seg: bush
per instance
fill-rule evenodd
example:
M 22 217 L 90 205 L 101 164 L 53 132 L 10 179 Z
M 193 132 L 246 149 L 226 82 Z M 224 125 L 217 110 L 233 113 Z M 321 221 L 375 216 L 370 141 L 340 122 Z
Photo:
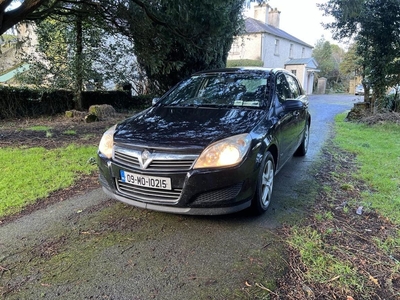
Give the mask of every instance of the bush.
M 88 109 L 90 106 L 95 105 L 107 104 L 113 106 L 117 110 L 124 110 L 139 109 L 151 106 L 151 101 L 153 97 L 149 95 L 136 96 L 132 96 L 126 91 L 87 91 L 82 93 L 82 105 L 84 109 Z
M 259 60 L 241 59 L 239 60 L 228 60 L 226 66 L 229 67 L 241 67 L 248 66 L 259 67 L 263 67 L 263 61 Z
M 89 107 L 89 114 L 95 115 L 100 121 L 109 117 L 114 117 L 116 112 L 114 108 L 111 105 L 105 104 L 100 105 L 96 104 L 98 105 L 93 105 Z
M 382 106 L 383 110 L 385 110 L 393 112 L 400 112 L 400 94 L 395 93 L 393 94 L 386 95 L 383 101 Z
M 73 95 L 72 92 L 63 90 L 57 91 L 45 91 L 25 88 L 5 87 L 0 87 L 0 119 L 6 118 L 29 117 L 43 115 L 56 115 L 74 107 Z
M 66 111 L 76 108 L 73 92 L 64 90 L 43 90 L 0 86 L 0 119 L 8 118 L 29 117 L 36 117 L 44 115 L 50 116 L 51 115 L 62 114 Z M 128 91 L 94 91 L 92 92 L 82 92 L 82 108 L 86 110 L 92 105 L 96 105 L 107 104 L 112 106 L 118 111 L 141 109 L 151 106 L 153 96 L 145 95 L 132 97 Z

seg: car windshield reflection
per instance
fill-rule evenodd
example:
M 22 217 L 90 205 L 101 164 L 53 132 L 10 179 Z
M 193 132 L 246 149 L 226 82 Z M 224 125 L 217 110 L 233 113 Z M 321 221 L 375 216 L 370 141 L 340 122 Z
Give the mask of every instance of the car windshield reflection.
M 201 107 L 221 108 L 242 107 L 265 107 L 267 79 L 259 75 L 255 74 L 250 75 L 246 74 L 215 74 L 207 75 L 195 76 L 183 82 L 172 90 L 168 95 L 161 100 L 160 104 L 168 106 Z

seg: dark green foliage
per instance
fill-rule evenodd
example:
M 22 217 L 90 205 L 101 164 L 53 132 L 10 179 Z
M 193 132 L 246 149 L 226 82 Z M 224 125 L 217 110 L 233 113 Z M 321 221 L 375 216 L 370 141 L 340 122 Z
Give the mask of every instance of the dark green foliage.
M 400 0 L 356 0 L 350 1 L 334 0 L 330 0 L 325 4 L 320 5 L 321 9 L 325 11 L 325 14 L 330 15 L 334 17 L 334 21 L 326 26 L 334 31 L 336 38 L 345 38 L 356 37 L 357 47 L 357 54 L 363 59 L 359 62 L 360 66 L 361 74 L 364 78 L 364 88 L 368 91 L 370 87 L 373 89 L 373 95 L 371 99 L 371 107 L 375 112 L 377 108 L 386 107 L 383 104 L 387 88 L 400 82 L 399 62 L 400 54 Z
M 366 67 L 366 76 L 374 91 L 378 104 L 383 99 L 387 89 L 390 86 L 399 83 L 399 64 L 397 60 L 400 56 L 399 48 L 400 46 L 400 1 L 396 0 L 390 0 L 380 1 L 376 0 L 374 1 L 368 1 L 365 6 L 364 13 L 361 17 L 362 26 L 357 38 L 358 44 L 358 53 L 362 55 L 364 59 L 364 64 Z
M 396 112 L 400 112 L 400 95 L 397 91 L 397 93 L 390 94 L 385 96 L 383 101 L 380 103 L 384 111 L 385 110 Z
M 72 91 L 60 90 L 43 90 L 24 88 L 0 87 L 0 119 L 23 117 L 31 117 L 48 116 L 60 114 L 75 107 L 74 96 Z M 151 106 L 153 96 L 148 95 L 144 96 L 130 96 L 130 94 L 124 91 L 111 91 L 107 92 L 101 91 L 96 91 L 92 92 L 82 92 L 83 109 L 88 109 L 91 105 L 100 104 L 107 104 L 112 105 L 117 111 L 127 111 L 137 109 L 143 109 Z
M 75 94 L 76 106 L 77 110 L 82 108 L 82 104 L 79 97 L 84 88 L 84 84 L 89 82 L 95 78 L 101 77 L 94 68 L 93 65 L 97 60 L 101 52 L 101 39 L 102 33 L 100 29 L 91 24 L 96 21 L 87 15 L 87 11 L 89 8 L 82 5 L 77 5 L 66 8 L 57 10 L 58 15 L 54 18 L 49 18 L 36 22 L 35 32 L 38 38 L 38 44 L 34 55 L 23 57 L 31 66 L 30 70 L 20 76 L 20 82 L 27 84 L 32 84 L 39 87 L 45 83 L 53 89 L 67 89 L 72 90 Z
M 41 31 L 39 35 L 41 53 L 46 59 L 35 75 L 28 79 L 35 84 L 41 84 L 45 80 L 75 91 L 77 97 L 82 89 L 84 83 L 97 77 L 90 63 L 97 59 L 101 51 L 95 51 L 105 44 L 111 51 L 105 56 L 113 58 L 121 54 L 121 46 L 114 50 L 112 46 L 100 41 L 99 36 L 102 32 L 113 36 L 115 43 L 120 38 L 115 33 L 128 37 L 134 44 L 134 50 L 126 53 L 125 57 L 134 52 L 140 66 L 128 73 L 135 73 L 136 77 L 143 77 L 141 71 L 145 70 L 145 76 L 140 85 L 145 87 L 140 92 L 150 93 L 155 92 L 161 94 L 181 80 L 196 71 L 224 67 L 234 36 L 240 32 L 242 21 L 241 11 L 245 0 L 127 0 L 103 0 L 99 2 L 88 0 L 76 2 L 56 0 L 50 3 L 43 3 L 36 15 L 38 21 L 49 15 L 51 17 L 40 23 Z M 120 82 L 127 80 L 118 78 L 114 75 L 113 81 Z M 107 72 L 114 67 L 103 64 Z
M 132 96 L 128 93 L 124 91 L 87 91 L 82 93 L 82 103 L 84 108 L 88 108 L 93 105 L 108 104 L 112 106 L 117 110 L 123 110 L 138 109 L 145 108 L 151 106 L 153 96 L 149 95 L 136 96 Z
M 340 72 L 339 67 L 344 58 L 345 51 L 338 46 L 331 43 L 322 38 L 316 44 L 312 55 L 318 63 L 318 69 L 321 71 L 318 73 L 318 77 L 323 77 L 327 79 L 327 88 L 337 91 L 343 91 L 343 83 L 346 79 Z
M 87 81 L 95 81 L 99 74 L 94 74 L 91 62 L 98 58 L 101 45 L 111 50 L 105 57 L 127 56 L 134 53 L 140 66 L 124 74 L 130 73 L 141 79 L 140 85 L 144 87 L 138 92 L 152 93 L 152 91 L 161 94 L 181 80 L 196 71 L 224 67 L 234 36 L 240 32 L 242 24 L 242 11 L 244 0 L 205 0 L 201 1 L 191 0 L 103 0 L 99 2 L 88 0 L 76 2 L 57 0 L 53 3 L 44 3 L 33 18 L 39 22 L 46 16 L 51 16 L 39 25 L 42 30 L 40 40 L 41 53 L 46 59 L 40 68 L 29 79 L 29 83 L 38 84 L 48 81 L 55 85 L 73 90 L 77 96 Z M 113 35 L 116 44 L 120 38 L 115 33 L 128 37 L 135 47 L 133 51 L 122 53 L 121 47 L 114 47 L 113 42 L 109 45 L 99 39 L 103 31 L 105 35 Z M 108 73 L 116 64 L 101 64 Z M 122 82 L 128 79 L 115 76 L 115 71 L 113 81 Z M 75 102 L 80 103 L 80 98 Z
M 340 72 L 344 74 L 350 74 L 358 76 L 362 73 L 362 57 L 360 57 L 357 53 L 357 48 L 355 44 L 354 44 L 350 46 L 350 47 L 344 55 L 343 60 L 340 65 Z
M 8 118 L 23 117 L 27 116 L 32 117 L 43 115 L 54 115 L 65 111 L 74 107 L 74 103 L 72 99 L 73 96 L 71 92 L 67 91 L 47 91 L 35 90 L 24 88 L 2 87 L 0 89 L 0 119 Z
M 166 0 L 148 1 L 143 1 L 154 18 L 150 19 L 144 8 L 131 3 L 129 14 L 125 15 L 126 21 L 129 25 L 129 35 L 133 41 L 138 62 L 146 71 L 147 76 L 160 92 L 164 92 L 181 80 L 194 72 L 206 69 L 225 67 L 227 56 L 235 35 L 239 33 L 241 22 L 241 14 L 243 0 L 180 0 L 176 1 Z
M 362 13 L 363 7 L 366 1 L 364 0 L 353 0 L 349 1 L 337 0 L 329 0 L 324 4 L 317 4 L 320 9 L 324 11 L 325 15 L 330 15 L 334 17 L 334 21 L 325 25 L 326 28 L 332 30 L 334 39 L 340 39 L 353 36 L 358 30 L 359 18 Z
M 312 56 L 315 58 L 318 63 L 318 67 L 320 70 L 320 72 L 319 76 L 328 78 L 331 75 L 329 74 L 334 68 L 334 61 L 332 55 L 332 50 L 330 42 L 325 40 L 323 38 L 319 40 L 318 41 L 313 50 L 313 52 Z
M 228 60 L 226 66 L 229 67 L 233 67 L 250 66 L 259 67 L 263 67 L 263 61 L 259 60 L 241 59 L 239 60 Z
M 139 95 L 137 96 L 132 96 L 132 105 L 128 107 L 125 108 L 128 109 L 144 109 L 149 107 L 153 104 L 152 103 L 153 98 L 156 98 L 152 95 Z

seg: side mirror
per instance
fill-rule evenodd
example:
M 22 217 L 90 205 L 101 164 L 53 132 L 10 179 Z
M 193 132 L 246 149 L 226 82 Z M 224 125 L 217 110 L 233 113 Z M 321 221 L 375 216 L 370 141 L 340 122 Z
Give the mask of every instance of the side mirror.
M 286 111 L 290 111 L 301 110 L 305 108 L 306 106 L 304 102 L 299 100 L 285 100 L 283 104 L 283 109 Z

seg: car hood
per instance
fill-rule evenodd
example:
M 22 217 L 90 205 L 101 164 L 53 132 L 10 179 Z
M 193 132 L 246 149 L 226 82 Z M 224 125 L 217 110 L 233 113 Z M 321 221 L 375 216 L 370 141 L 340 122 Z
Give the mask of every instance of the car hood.
M 114 137 L 115 143 L 125 143 L 149 147 L 174 148 L 178 148 L 185 147 L 202 149 L 211 143 L 224 138 L 238 134 L 251 132 L 254 127 L 258 124 L 265 113 L 264 109 L 229 108 L 205 108 L 167 107 L 162 106 L 158 107 L 153 107 L 139 114 L 125 120 L 117 125 Z

